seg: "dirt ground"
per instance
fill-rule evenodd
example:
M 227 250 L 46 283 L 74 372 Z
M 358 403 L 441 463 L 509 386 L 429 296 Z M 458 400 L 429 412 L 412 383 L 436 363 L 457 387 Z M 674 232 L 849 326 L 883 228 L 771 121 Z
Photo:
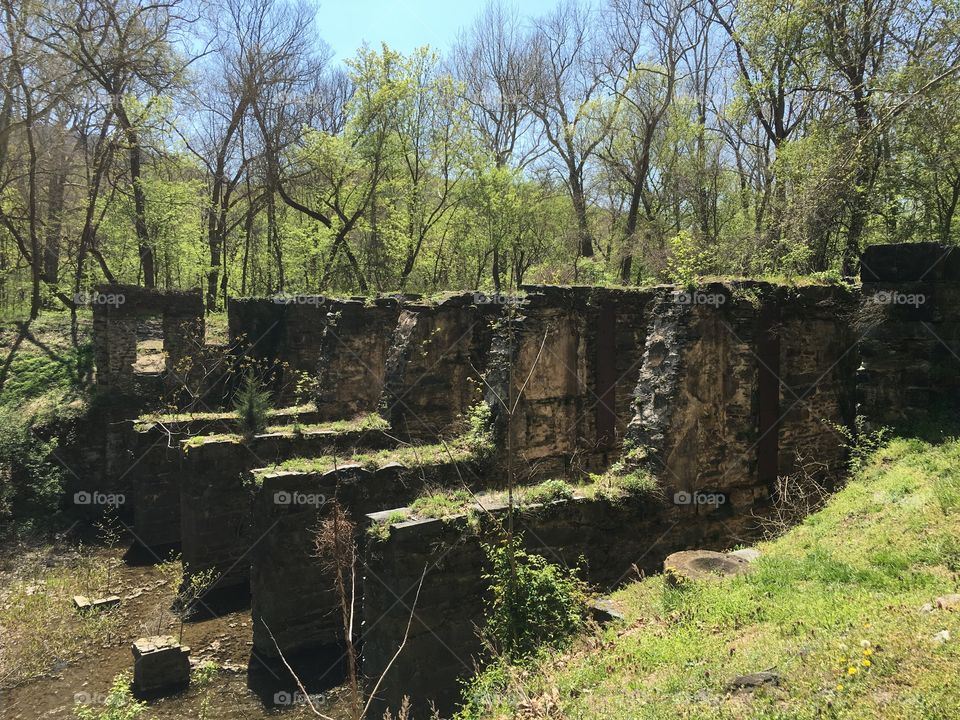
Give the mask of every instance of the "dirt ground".
M 0 713 L 2 720 L 73 718 L 77 701 L 101 705 L 116 675 L 133 670 L 131 643 L 139 637 L 158 634 L 180 635 L 180 623 L 169 610 L 175 594 L 174 584 L 158 565 L 124 560 L 125 548 L 87 548 L 73 544 L 28 548 L 7 548 L 0 550 Z M 251 660 L 251 617 L 247 608 L 185 623 L 182 641 L 191 648 L 191 665 L 212 661 L 218 666 L 211 682 L 201 689 L 194 687 L 171 697 L 151 701 L 141 717 L 147 720 L 171 718 L 241 719 L 314 717 L 304 703 L 275 707 L 275 693 L 296 694 L 296 685 L 279 669 L 265 671 Z M 111 617 L 99 618 L 91 638 L 89 621 L 80 619 L 70 600 L 91 562 L 97 567 L 109 567 L 108 591 L 123 598 Z M 38 654 L 47 660 L 42 671 L 25 673 L 21 661 L 25 646 L 23 627 L 2 625 L 21 610 L 13 604 L 37 602 L 54 615 L 43 626 L 29 629 Z M 320 711 L 335 718 L 346 717 L 340 701 L 342 689 L 334 688 L 310 695 Z M 77 574 L 77 587 L 70 588 L 72 575 Z

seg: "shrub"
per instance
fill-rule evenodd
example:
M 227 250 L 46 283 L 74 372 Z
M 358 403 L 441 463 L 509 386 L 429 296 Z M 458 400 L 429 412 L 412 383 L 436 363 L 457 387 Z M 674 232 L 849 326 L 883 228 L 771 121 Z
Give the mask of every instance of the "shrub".
M 248 370 L 244 377 L 243 384 L 236 394 L 234 400 L 234 407 L 238 415 L 241 431 L 245 436 L 251 437 L 266 430 L 271 403 L 270 394 L 252 371 Z
M 865 416 L 859 415 L 855 418 L 853 429 L 840 423 L 833 423 L 832 427 L 843 439 L 842 445 L 848 454 L 847 464 L 849 473 L 854 474 L 862 470 L 869 458 L 887 442 L 891 435 L 891 428 L 884 426 L 874 428 L 870 426 Z
M 485 626 L 487 636 L 492 645 L 510 661 L 518 661 L 531 657 L 543 646 L 559 646 L 583 625 L 588 587 L 576 576 L 575 571 L 551 563 L 539 555 L 526 552 L 522 547 L 520 538 L 516 537 L 511 541 L 501 544 L 484 546 L 491 568 L 484 577 L 491 584 Z
M 485 402 L 480 402 L 469 409 L 466 420 L 467 426 L 464 439 L 466 445 L 477 460 L 484 460 L 492 456 L 495 450 L 495 442 L 493 424 L 493 417 L 491 409 Z

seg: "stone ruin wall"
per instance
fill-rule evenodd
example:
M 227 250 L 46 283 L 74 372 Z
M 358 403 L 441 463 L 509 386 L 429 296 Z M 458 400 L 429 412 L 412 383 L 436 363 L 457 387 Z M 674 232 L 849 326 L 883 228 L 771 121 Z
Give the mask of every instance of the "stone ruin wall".
M 102 285 L 96 287 L 92 297 L 93 356 L 96 369 L 96 402 L 86 416 L 71 429 L 69 442 L 58 450 L 64 463 L 75 471 L 68 476 L 67 495 L 81 491 L 122 494 L 127 502 L 119 508 L 122 515 L 131 516 L 137 476 L 154 469 L 161 474 L 168 473 L 167 458 L 150 450 L 153 444 L 144 446 L 132 428 L 131 420 L 147 408 L 158 406 L 169 393 L 182 385 L 177 371 L 193 366 L 195 361 L 219 352 L 204 343 L 205 328 L 203 302 L 199 291 L 170 292 L 125 285 Z M 166 370 L 161 373 L 139 373 L 135 368 L 138 352 L 138 330 L 143 321 L 160 319 Z M 152 460 L 161 456 L 160 466 Z
M 688 296 L 701 302 L 677 302 L 677 290 L 662 290 L 652 314 L 651 332 L 635 393 L 636 410 L 627 439 L 648 452 L 644 466 L 659 479 L 668 495 L 724 494 L 724 512 L 748 517 L 750 508 L 768 503 L 778 479 L 804 470 L 821 482 L 831 483 L 843 469 L 844 439 L 837 427 L 851 427 L 854 412 L 855 351 L 847 323 L 857 304 L 855 296 L 844 290 L 830 287 L 784 288 L 762 283 L 739 283 L 734 286 L 710 285 Z
M 205 330 L 203 300 L 199 290 L 181 292 L 152 290 L 130 285 L 101 285 L 96 288 L 94 298 L 118 298 L 117 302 L 93 302 L 94 357 L 97 369 L 97 387 L 119 395 L 131 395 L 137 392 L 137 381 L 134 368 L 137 358 L 137 326 L 144 318 L 161 317 L 166 374 L 175 376 L 190 364 L 190 358 L 202 352 L 205 344 Z M 176 384 L 177 378 L 172 376 L 171 381 Z
M 860 365 L 857 385 L 859 413 L 873 424 L 916 423 L 939 413 L 956 412 L 960 387 L 960 251 L 935 244 L 922 243 L 905 246 L 871 246 L 862 255 L 862 278 L 863 304 L 854 322 L 853 331 L 858 339 Z
M 647 302 L 649 324 L 632 379 L 632 415 L 624 433 L 629 444 L 647 449 L 644 464 L 664 490 L 661 498 L 634 498 L 624 502 L 580 499 L 521 514 L 517 526 L 532 548 L 554 561 L 583 567 L 585 576 L 601 587 L 611 587 L 640 571 L 655 572 L 669 552 L 693 547 L 722 549 L 757 537 L 757 517 L 768 508 L 777 475 L 796 469 L 796 448 L 809 446 L 832 474 L 839 472 L 843 458 L 842 437 L 831 425 L 851 422 L 854 364 L 845 361 L 850 346 L 844 318 L 857 304 L 849 293 L 831 288 L 778 288 L 759 282 L 732 287 L 720 285 L 703 287 L 701 296 L 723 296 L 715 304 L 684 302 L 675 287 L 654 289 Z M 421 710 L 428 700 L 450 710 L 461 679 L 482 653 L 475 626 L 483 616 L 484 563 L 478 535 L 462 523 L 424 520 L 398 524 L 385 542 L 367 544 L 366 565 L 371 569 L 364 586 L 365 618 L 380 618 L 364 631 L 365 675 L 376 679 L 401 641 L 423 567 L 431 568 L 421 589 L 414 632 L 381 688 L 380 709 L 396 709 L 403 694 L 414 695 Z M 570 397 L 583 397 L 576 379 L 592 376 L 584 370 L 563 375 L 571 366 L 559 343 L 547 375 L 563 377 Z M 676 501 L 676 494 L 717 493 L 725 498 L 721 505 Z M 542 330 L 536 328 L 525 351 L 545 353 Z M 589 418 L 579 426 L 580 433 L 594 437 Z M 524 367 L 522 343 L 517 366 Z M 570 325 L 558 324 L 576 339 Z M 578 356 L 592 356 L 581 346 Z M 531 404 L 543 397 L 534 391 Z
M 810 472 L 827 481 L 839 474 L 844 456 L 843 437 L 833 426 L 851 426 L 857 412 L 881 423 L 926 414 L 933 399 L 956 403 L 960 375 L 950 365 L 960 350 L 960 260 L 942 248 L 928 248 L 922 260 L 903 259 L 918 247 L 869 249 L 864 258 L 863 297 L 837 287 L 787 287 L 754 282 L 701 286 L 696 293 L 723 295 L 723 303 L 678 302 L 679 287 L 635 290 L 530 287 L 525 298 L 478 305 L 466 294 L 435 303 L 393 296 L 367 302 L 318 299 L 316 303 L 280 304 L 267 300 L 230 301 L 231 341 L 255 337 L 245 352 L 317 378 L 317 419 L 347 418 L 377 410 L 409 439 L 428 440 L 452 424 L 482 396 L 492 408 L 500 433 L 494 467 L 476 469 L 468 481 L 477 489 L 503 487 L 508 460 L 524 482 L 605 469 L 617 458 L 622 440 L 646 453 L 640 461 L 664 487 L 664 501 L 621 504 L 578 500 L 524 517 L 545 556 L 576 564 L 582 554 L 591 580 L 614 585 L 633 564 L 652 571 L 670 551 L 696 546 L 721 548 L 752 537 L 755 515 L 768 507 L 779 476 Z M 157 452 L 140 469 L 138 503 L 162 506 L 178 493 L 184 558 L 229 571 L 235 587 L 252 586 L 254 615 L 268 620 L 282 647 L 300 651 L 331 642 L 339 628 L 324 572 L 311 562 L 309 530 L 323 514 L 319 509 L 276 508 L 270 492 L 344 489 L 344 503 L 364 523 L 408 503 L 426 488 L 458 485 L 461 477 L 440 467 L 427 474 L 393 466 L 372 472 L 353 467 L 332 474 L 274 474 L 255 492 L 246 482 L 252 468 L 301 453 L 316 457 L 316 445 L 271 438 L 255 454 L 226 440 L 184 455 L 180 474 L 170 472 L 170 449 Z M 381 692 L 391 707 L 404 687 L 417 688 L 423 699 L 449 700 L 446 681 L 463 672 L 462 658 L 476 652 L 474 625 L 482 615 L 481 553 L 475 536 L 457 534 L 457 522 L 417 521 L 396 526 L 387 540 L 370 547 L 363 594 L 366 618 L 384 618 L 364 626 L 364 669 L 369 677 L 392 654 L 403 605 L 393 605 L 392 591 L 404 598 L 425 564 L 432 567 L 418 605 L 422 626 Z M 117 389 L 125 387 L 130 323 L 95 311 L 95 333 L 121 340 L 96 354 Z M 717 492 L 726 499 L 721 506 L 673 503 L 675 493 Z M 921 305 L 878 304 L 876 294 L 923 294 Z M 498 399 L 521 397 L 508 424 Z M 148 536 L 168 541 L 160 511 Z M 438 637 L 461 657 L 443 665 L 434 658 L 451 654 L 436 642 Z M 258 651 L 271 654 L 262 629 L 253 637 Z M 251 533 L 266 538 L 250 547 Z
M 506 454 L 510 452 L 517 477 L 542 480 L 606 468 L 616 456 L 630 419 L 633 392 L 643 352 L 651 293 L 644 290 L 623 290 L 527 286 L 528 296 L 516 305 L 515 313 L 499 322 L 493 340 L 485 390 L 485 402 L 492 408 L 499 431 L 503 465 L 507 464 Z
M 452 295 L 439 303 L 404 303 L 394 330 L 386 360 L 383 388 L 378 403 L 378 411 L 389 421 L 392 428 L 405 437 L 432 439 L 446 434 L 483 396 L 481 376 L 485 369 L 493 334 L 492 323 L 502 312 L 502 308 L 493 304 L 475 304 L 471 294 Z

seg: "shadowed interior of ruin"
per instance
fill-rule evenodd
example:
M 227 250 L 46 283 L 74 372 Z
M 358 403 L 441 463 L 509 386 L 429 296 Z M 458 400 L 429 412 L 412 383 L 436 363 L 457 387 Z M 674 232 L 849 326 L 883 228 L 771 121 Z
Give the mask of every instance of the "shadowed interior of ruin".
M 624 288 L 530 286 L 506 297 L 461 292 L 433 299 L 395 294 L 363 299 L 311 297 L 230 300 L 228 342 L 206 343 L 202 296 L 123 287 L 125 304 L 94 306 L 96 379 L 105 399 L 78 452 L 88 487 L 127 493 L 141 561 L 179 547 L 187 573 L 212 578 L 204 593 L 210 607 L 248 603 L 254 620 L 249 684 L 267 700 L 277 688 L 259 668 L 286 658 L 304 679 L 326 687 L 343 679 L 343 618 L 330 567 L 317 559 L 313 535 L 335 502 L 355 521 L 358 550 L 355 627 L 363 677 L 379 679 L 406 636 L 406 646 L 377 690 L 377 708 L 396 708 L 405 694 L 418 706 L 453 707 L 463 677 L 483 651 L 475 631 L 484 607 L 482 538 L 495 537 L 506 520 L 508 487 L 516 490 L 515 525 L 527 545 L 554 562 L 578 566 L 590 582 L 604 589 L 658 569 L 669 552 L 693 548 L 724 549 L 755 538 L 781 477 L 809 477 L 829 486 L 845 469 L 845 428 L 854 428 L 856 416 L 887 424 L 957 399 L 957 376 L 943 370 L 949 353 L 959 349 L 960 255 L 930 264 L 945 248 L 915 244 L 867 249 L 861 286 L 775 284 L 744 280 L 685 287 Z M 263 432 L 247 434 L 230 404 L 240 376 L 254 371 L 271 390 L 273 406 Z M 138 329 L 147 317 L 162 331 L 162 356 L 138 357 Z M 877 302 L 879 296 L 922 291 L 928 300 L 919 306 Z M 425 511 L 422 499 L 445 494 L 454 508 L 442 514 Z M 560 479 L 573 491 L 550 494 Z M 936 328 L 939 344 L 923 326 Z

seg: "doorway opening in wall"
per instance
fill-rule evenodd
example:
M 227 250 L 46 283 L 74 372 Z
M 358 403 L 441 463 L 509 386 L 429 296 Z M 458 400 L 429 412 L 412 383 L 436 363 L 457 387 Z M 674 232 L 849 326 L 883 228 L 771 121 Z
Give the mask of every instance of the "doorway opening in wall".
M 163 349 L 163 324 L 160 316 L 138 318 L 136 331 L 137 343 L 137 352 L 134 370 L 136 374 L 158 374 L 163 372 L 165 368 L 165 359 Z

